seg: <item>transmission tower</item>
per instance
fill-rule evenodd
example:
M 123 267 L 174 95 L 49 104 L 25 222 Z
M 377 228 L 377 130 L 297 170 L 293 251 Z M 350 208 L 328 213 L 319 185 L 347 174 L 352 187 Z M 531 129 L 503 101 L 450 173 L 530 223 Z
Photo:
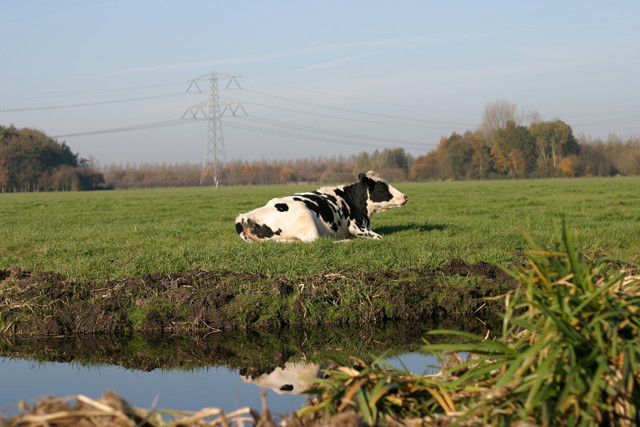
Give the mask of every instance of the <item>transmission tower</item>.
M 225 90 L 233 83 L 239 88 L 241 88 L 236 79 L 239 76 L 225 75 L 221 75 L 214 72 L 204 75 L 192 80 L 189 85 L 186 92 L 194 90 L 200 93 L 204 93 L 197 82 L 207 81 L 209 85 L 208 92 L 208 98 L 205 102 L 189 107 L 183 115 L 183 119 L 190 114 L 194 120 L 202 120 L 202 117 L 207 120 L 207 138 L 205 156 L 203 161 L 200 182 L 201 187 L 210 175 L 213 179 L 213 185 L 218 186 L 226 161 L 225 148 L 224 144 L 222 123 L 221 118 L 228 110 L 235 116 L 240 108 L 246 115 L 246 112 L 240 104 L 221 104 L 219 96 L 218 85 L 218 80 L 228 80 Z

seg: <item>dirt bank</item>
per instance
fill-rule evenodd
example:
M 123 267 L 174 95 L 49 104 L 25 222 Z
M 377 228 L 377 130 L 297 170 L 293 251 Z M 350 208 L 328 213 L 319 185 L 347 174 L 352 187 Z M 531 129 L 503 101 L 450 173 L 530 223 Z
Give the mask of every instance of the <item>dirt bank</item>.
M 65 277 L 53 272 L 29 272 L 21 270 L 0 270 L 0 335 L 67 336 L 89 333 L 125 333 L 147 331 L 171 331 L 175 332 L 249 329 L 272 330 L 288 327 L 312 327 L 323 324 L 346 326 L 381 324 L 391 321 L 443 323 L 474 316 L 490 321 L 502 308 L 502 302 L 488 301 L 484 298 L 502 294 L 513 288 L 516 282 L 498 268 L 486 263 L 467 264 L 461 260 L 454 260 L 437 269 L 421 268 L 399 271 L 341 271 L 294 278 L 198 269 L 170 275 L 151 275 L 102 283 Z

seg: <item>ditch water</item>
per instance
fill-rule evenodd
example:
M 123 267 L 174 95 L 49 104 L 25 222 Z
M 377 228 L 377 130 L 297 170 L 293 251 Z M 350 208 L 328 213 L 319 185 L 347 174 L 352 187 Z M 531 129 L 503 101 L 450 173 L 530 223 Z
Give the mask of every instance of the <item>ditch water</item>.
M 260 385 L 247 381 L 238 370 L 224 367 L 204 367 L 189 371 L 177 370 L 155 370 L 151 372 L 138 371 L 116 366 L 86 366 L 73 363 L 49 362 L 35 362 L 31 360 L 0 358 L 0 413 L 13 413 L 16 409 L 16 404 L 21 401 L 29 402 L 38 397 L 47 396 L 63 397 L 82 394 L 97 400 L 107 389 L 115 391 L 131 404 L 137 407 L 195 411 L 207 407 L 218 407 L 228 412 L 246 406 L 261 410 L 261 390 L 265 390 L 268 407 L 273 413 L 282 414 L 300 409 L 306 403 L 307 395 L 294 392 L 275 391 L 267 385 Z M 434 364 L 433 357 L 417 353 L 406 353 L 385 361 L 400 368 L 404 365 L 411 371 L 422 373 L 429 363 Z M 301 365 L 311 370 L 315 370 L 315 365 Z
M 266 402 L 272 413 L 282 414 L 297 410 L 305 404 L 308 395 L 299 394 L 307 383 L 299 380 L 299 376 L 314 377 L 325 368 L 337 365 L 354 365 L 351 355 L 369 363 L 379 358 L 394 366 L 418 373 L 433 373 L 436 359 L 420 352 L 427 329 L 424 325 L 395 325 L 375 329 L 291 330 L 268 333 L 251 331 L 210 333 L 206 335 L 170 336 L 157 334 L 120 336 L 104 335 L 33 339 L 0 337 L 0 412 L 6 415 L 18 411 L 16 406 L 21 400 L 33 404 L 38 397 L 49 396 L 65 397 L 82 394 L 97 400 L 106 390 L 113 390 L 135 407 L 195 411 L 207 407 L 216 407 L 228 411 L 247 406 L 258 410 L 262 408 L 261 390 L 266 390 Z

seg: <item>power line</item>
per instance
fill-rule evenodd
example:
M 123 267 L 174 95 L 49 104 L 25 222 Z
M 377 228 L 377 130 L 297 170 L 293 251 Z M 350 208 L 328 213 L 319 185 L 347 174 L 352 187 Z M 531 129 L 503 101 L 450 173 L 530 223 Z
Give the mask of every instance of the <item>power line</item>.
M 230 112 L 235 116 L 239 109 L 246 113 L 239 102 L 244 102 L 265 107 L 331 119 L 374 124 L 410 127 L 435 127 L 428 124 L 437 122 L 337 107 L 255 91 L 248 92 L 269 98 L 313 106 L 340 112 L 369 116 L 386 121 L 290 109 L 278 106 L 234 100 L 235 104 L 223 104 L 218 97 L 217 80 L 222 79 L 229 79 L 228 87 L 233 82 L 237 83 L 234 76 L 226 76 L 208 73 L 191 81 L 187 90 L 196 89 L 198 93 L 203 93 L 197 82 L 207 81 L 209 85 L 209 97 L 207 101 L 189 108 L 182 117 L 184 118 L 189 112 L 194 120 L 208 120 L 207 145 L 203 165 L 201 183 L 209 173 L 213 176 L 214 182 L 218 182 L 219 162 L 225 163 L 224 142 L 222 136 L 222 124 L 221 119 L 225 112 Z M 228 123 L 230 127 L 265 134 L 325 143 L 366 147 L 379 147 L 400 146 L 424 149 L 426 145 L 419 142 L 397 138 L 387 138 L 342 131 L 331 128 L 316 127 L 258 117 L 249 117 L 245 120 L 272 127 L 244 125 Z M 158 95 L 79 103 L 6 109 L 1 109 L 0 112 L 26 111 L 85 107 L 151 100 L 184 95 L 185 94 L 165 94 Z M 184 119 L 156 122 L 98 130 L 68 133 L 52 136 L 56 138 L 66 138 L 133 131 L 173 126 L 185 123 Z M 441 122 L 440 127 L 451 124 L 454 122 Z
M 416 146 L 421 144 L 419 142 L 415 141 L 393 138 L 388 138 L 365 135 L 341 131 L 324 129 L 320 128 L 297 124 L 250 116 L 242 120 L 256 121 L 262 123 L 292 129 L 325 134 L 330 136 L 345 137 L 370 141 L 376 140 L 382 142 L 404 144 L 412 145 Z
M 183 120 L 168 120 L 166 121 L 156 122 L 124 127 L 107 129 L 92 131 L 87 131 L 56 135 L 51 136 L 51 138 L 69 138 L 73 137 L 94 135 L 115 133 L 149 129 L 171 126 L 188 124 Z
M 615 124 L 630 123 L 640 121 L 640 115 L 631 116 L 616 118 L 592 122 L 578 123 L 573 124 L 573 126 L 583 126 L 598 125 Z
M 404 147 L 411 148 L 424 148 L 424 145 L 417 142 L 407 140 L 389 139 L 337 131 L 334 132 L 308 126 L 298 125 L 272 120 L 253 117 L 247 117 L 247 120 L 255 121 L 282 127 L 317 133 L 322 133 L 337 137 L 332 138 L 289 132 L 281 130 L 267 128 L 247 125 L 236 124 L 228 122 L 227 126 L 238 129 L 280 136 L 296 138 L 320 142 L 361 146 L 374 146 L 388 148 L 390 143 L 397 144 L 403 144 Z M 67 138 L 134 131 L 188 124 L 192 122 L 181 120 L 171 120 L 114 128 L 91 131 L 86 131 L 55 135 L 51 138 Z M 357 143 L 346 141 L 343 137 L 369 141 L 368 143 Z M 377 141 L 381 144 L 377 144 L 371 141 Z M 195 119 L 201 121 L 205 119 Z
M 0 109 L 0 112 L 12 112 L 33 111 L 42 110 L 61 109 L 94 106 L 122 103 L 144 101 L 178 96 L 182 96 L 185 94 L 166 94 L 162 95 L 157 95 L 144 97 L 130 98 L 102 101 L 83 103 L 67 104 L 43 106 L 28 107 L 18 108 Z
M 107 93 L 111 94 L 115 92 L 126 91 L 128 92 L 134 90 L 184 85 L 184 82 L 176 82 L 172 83 L 169 83 L 131 86 L 118 88 L 106 88 L 102 90 L 64 90 L 40 92 L 20 92 L 0 93 L 0 98 L 27 99 L 31 99 L 46 98 L 67 96 L 71 95 L 90 94 L 100 94 Z
M 450 129 L 451 125 L 445 123 L 437 125 L 418 124 L 412 123 L 402 123 L 382 122 L 379 120 L 369 120 L 360 118 L 356 118 L 344 116 L 340 116 L 300 110 L 273 105 L 260 103 L 232 98 L 225 98 L 232 101 L 241 102 L 244 104 L 248 104 L 271 109 L 299 114 L 331 119 L 353 122 L 365 123 L 386 126 L 390 126 L 408 128 L 406 127 L 429 129 Z
M 229 122 L 225 125 L 228 127 L 255 132 L 261 134 L 269 134 L 271 135 L 305 140 L 319 142 L 342 145 L 356 146 L 370 148 L 370 147 L 387 148 L 393 144 L 371 142 L 363 143 L 355 142 L 344 139 L 329 138 L 320 136 L 296 133 L 285 131 L 277 130 L 254 126 L 246 125 L 240 125 L 236 123 Z M 423 149 L 426 148 L 426 145 L 406 146 L 403 147 Z
M 305 88 L 301 88 L 286 84 L 271 82 L 259 79 L 245 77 L 244 78 L 255 81 L 294 90 L 318 95 L 328 96 L 361 102 L 364 102 L 369 104 L 373 103 L 381 105 L 386 105 L 396 107 L 411 108 L 413 109 L 418 108 L 426 110 L 435 111 L 441 113 L 471 114 L 473 112 L 456 110 L 412 105 L 406 105 L 386 102 L 373 99 L 368 99 L 340 94 L 325 92 L 327 91 L 322 91 L 322 92 Z
M 434 123 L 445 124 L 455 126 L 461 125 L 464 126 L 469 126 L 469 124 L 459 122 L 437 121 L 416 118 L 399 116 L 371 112 L 345 108 L 325 105 L 323 104 L 306 101 L 298 100 L 291 98 L 270 94 L 264 92 L 248 90 L 244 89 L 245 92 L 251 93 L 276 99 L 279 99 L 302 104 L 338 111 L 381 118 L 405 121 L 421 123 Z

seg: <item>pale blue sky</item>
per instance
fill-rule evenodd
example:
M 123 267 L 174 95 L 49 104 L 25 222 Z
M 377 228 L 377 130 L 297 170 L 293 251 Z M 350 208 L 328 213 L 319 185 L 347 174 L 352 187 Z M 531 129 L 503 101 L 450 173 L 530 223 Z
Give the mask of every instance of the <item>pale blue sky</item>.
M 241 102 L 248 116 L 222 118 L 227 160 L 246 160 L 327 156 L 402 147 L 417 157 L 433 149 L 441 137 L 478 127 L 486 104 L 504 99 L 527 111 L 538 111 L 544 120 L 561 119 L 570 124 L 576 133 L 605 139 L 610 132 L 623 137 L 640 137 L 640 2 L 636 0 L 604 1 L 220 1 L 96 1 L 0 0 L 0 124 L 36 128 L 67 143 L 84 158 L 93 157 L 101 164 L 136 162 L 200 162 L 205 154 L 206 123 L 179 120 L 188 107 L 205 101 L 207 96 L 185 93 L 190 80 L 211 72 L 237 75 L 241 88 L 220 89 L 220 96 L 226 102 Z M 141 127 L 151 127 L 123 132 L 89 133 Z

